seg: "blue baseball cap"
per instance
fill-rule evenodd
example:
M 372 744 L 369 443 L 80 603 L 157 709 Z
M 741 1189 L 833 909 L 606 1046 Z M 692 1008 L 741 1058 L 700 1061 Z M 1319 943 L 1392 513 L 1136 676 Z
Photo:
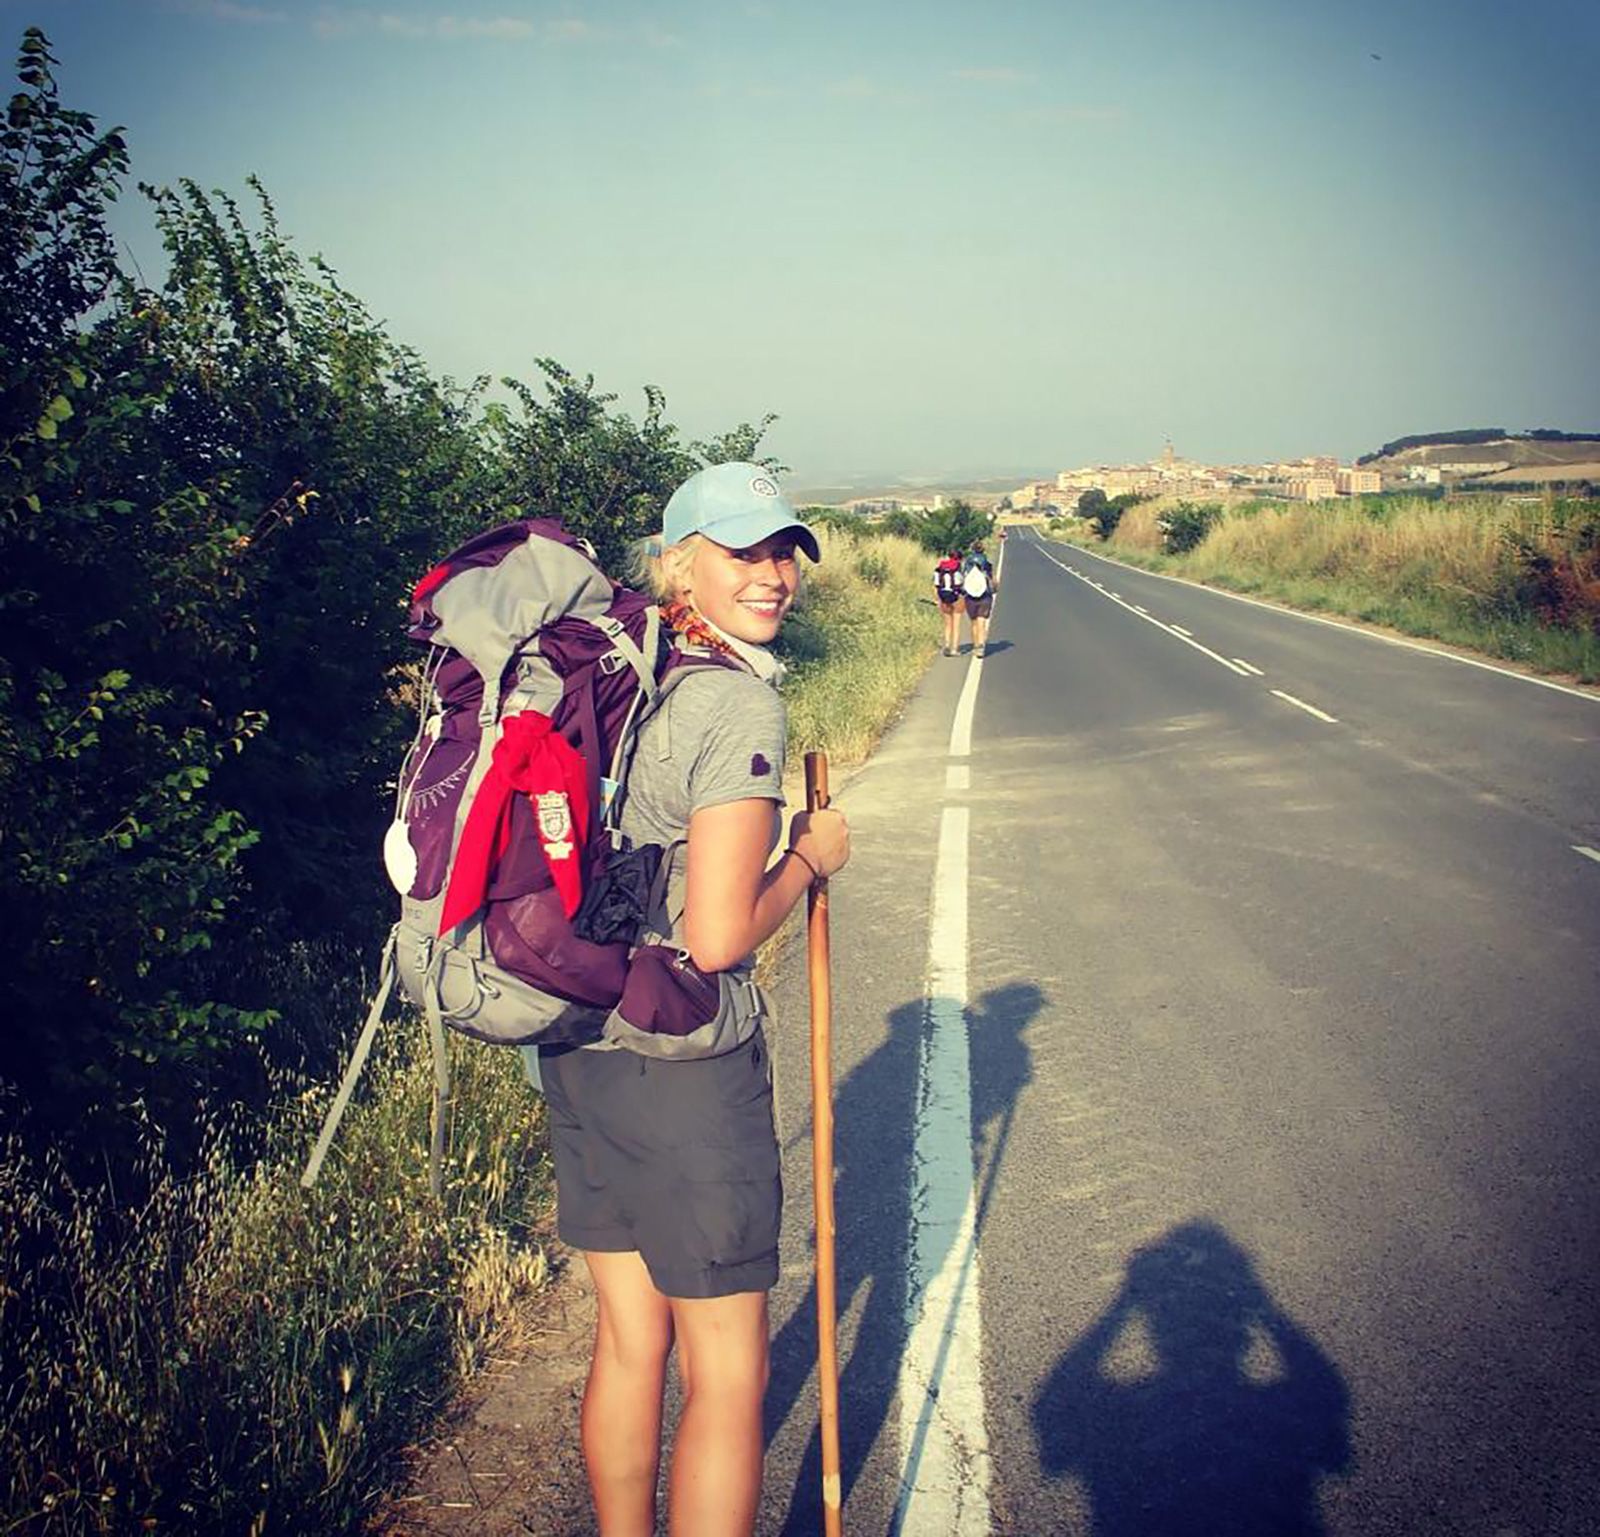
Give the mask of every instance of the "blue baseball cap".
M 707 467 L 690 476 L 670 497 L 664 513 L 662 544 L 672 547 L 697 532 L 730 549 L 744 549 L 782 531 L 793 530 L 796 544 L 815 562 L 820 560 L 820 549 L 814 532 L 806 526 L 780 491 L 772 473 L 757 464 L 735 461 Z

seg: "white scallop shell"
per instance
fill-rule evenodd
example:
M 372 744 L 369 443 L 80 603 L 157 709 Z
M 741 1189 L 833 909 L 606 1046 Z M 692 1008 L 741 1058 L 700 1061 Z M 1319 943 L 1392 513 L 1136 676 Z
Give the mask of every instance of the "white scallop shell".
M 405 823 L 397 820 L 388 828 L 383 841 L 383 860 L 390 881 L 400 895 L 409 895 L 418 873 L 418 860 Z

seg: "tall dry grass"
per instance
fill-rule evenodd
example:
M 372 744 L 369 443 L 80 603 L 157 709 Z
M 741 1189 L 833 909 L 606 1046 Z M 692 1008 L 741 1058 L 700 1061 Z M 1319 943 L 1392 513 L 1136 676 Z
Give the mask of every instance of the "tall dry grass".
M 1381 623 L 1593 681 L 1600 680 L 1600 508 L 1573 500 L 1475 496 L 1455 499 L 1385 498 L 1310 504 L 1247 502 L 1225 506 L 1221 520 L 1195 550 L 1182 556 L 1164 555 L 1159 519 L 1171 503 L 1158 499 L 1127 510 L 1108 546 L 1110 552 L 1230 588 Z
M 539 1240 L 548 1178 L 541 1144 L 542 1114 L 513 1054 L 460 1049 L 444 1201 L 430 1198 L 425 1153 L 432 1066 L 419 1029 L 396 1022 L 316 1190 L 302 1192 L 296 1178 L 324 1098 L 320 1089 L 289 1098 L 260 1157 L 241 1160 L 225 1124 L 211 1126 L 200 1163 L 177 1173 L 153 1127 L 136 1162 L 106 1182 L 84 1183 L 13 1135 L 0 1148 L 0 1334 L 7 1377 L 0 1392 L 5 1531 L 118 1533 L 142 1530 L 263 1534 L 355 1531 L 395 1469 L 397 1454 L 515 1317 L 517 1303 L 544 1283 L 546 1256 Z
M 896 715 L 940 641 L 938 613 L 930 606 L 932 558 L 911 539 L 821 528 L 822 562 L 807 571 L 800 601 L 787 629 L 783 646 L 790 673 L 783 690 L 787 703 L 792 757 L 807 749 L 824 749 L 842 767 L 863 761 Z

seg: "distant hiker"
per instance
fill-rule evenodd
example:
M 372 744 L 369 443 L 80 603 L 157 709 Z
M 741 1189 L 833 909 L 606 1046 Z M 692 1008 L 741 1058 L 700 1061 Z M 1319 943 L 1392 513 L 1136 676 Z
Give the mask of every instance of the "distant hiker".
M 934 572 L 933 581 L 943 626 L 943 656 L 955 656 L 958 651 L 961 604 L 961 573 L 962 557 L 958 551 L 951 551 L 937 562 Z
M 973 655 L 980 658 L 985 654 L 988 626 L 998 585 L 994 569 L 983 549 L 981 541 L 974 541 L 960 566 L 961 590 L 971 629 Z
M 768 1369 L 767 1293 L 776 1281 L 782 1195 L 767 1043 L 759 1016 L 749 1038 L 717 1056 L 685 1060 L 597 1046 L 540 1048 L 558 1193 L 558 1235 L 583 1253 L 598 1295 L 597 1333 L 582 1409 L 582 1444 L 601 1531 L 653 1532 L 665 1373 L 675 1343 L 685 1395 L 667 1482 L 672 1532 L 749 1534 L 753 1528 L 762 1478 L 762 1405 Z M 785 856 L 768 866 L 779 830 L 786 731 L 777 660 L 767 651 L 798 591 L 797 550 L 819 559 L 818 543 L 761 466 L 734 462 L 701 470 L 678 487 L 666 506 L 660 553 L 644 563 L 678 643 L 737 664 L 688 670 L 640 729 L 620 820 L 631 843 L 665 849 L 647 923 L 685 994 L 709 990 L 713 1004 L 749 990 L 753 951 L 778 928 L 815 879 L 833 876 L 849 859 L 849 828 L 837 810 L 795 816 Z

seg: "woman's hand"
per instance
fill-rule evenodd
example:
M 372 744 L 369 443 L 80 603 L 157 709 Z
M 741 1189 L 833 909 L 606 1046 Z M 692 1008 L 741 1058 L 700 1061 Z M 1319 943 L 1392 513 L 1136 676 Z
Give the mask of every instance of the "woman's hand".
M 812 870 L 825 878 L 841 869 L 849 858 L 849 827 L 842 813 L 833 810 L 795 815 L 788 847 L 799 854 L 767 866 L 777 833 L 777 808 L 771 800 L 749 799 L 704 808 L 693 813 L 689 824 L 683 938 L 697 967 L 709 973 L 736 966 L 779 927 L 813 882 Z
M 850 836 L 848 823 L 843 813 L 832 808 L 814 812 L 800 812 L 793 817 L 790 830 L 789 845 L 821 878 L 828 878 L 844 867 L 850 856 Z

